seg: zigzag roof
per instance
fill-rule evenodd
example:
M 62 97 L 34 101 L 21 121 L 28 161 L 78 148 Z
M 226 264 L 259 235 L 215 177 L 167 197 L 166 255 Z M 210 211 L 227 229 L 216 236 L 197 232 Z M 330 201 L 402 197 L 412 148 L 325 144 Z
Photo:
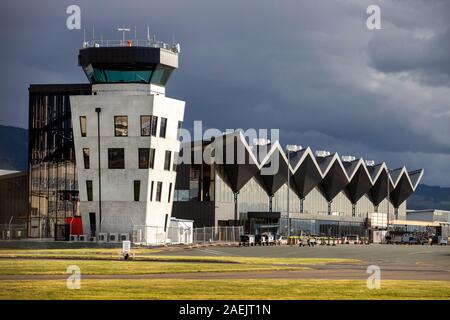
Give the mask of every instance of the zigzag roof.
M 272 144 L 266 154 L 259 154 L 254 147 L 249 145 L 241 131 L 234 132 L 216 137 L 207 147 L 213 147 L 215 151 L 215 157 L 227 155 L 227 147 L 232 147 L 234 151 L 233 160 L 237 160 L 236 149 L 244 151 L 243 157 L 246 163 L 215 163 L 220 166 L 225 179 L 234 192 L 238 192 L 251 178 L 255 177 L 269 195 L 273 195 L 286 181 L 288 169 L 292 177 L 292 187 L 299 197 L 303 198 L 317 186 L 330 202 L 339 192 L 344 191 L 353 203 L 366 194 L 376 206 L 387 197 L 388 181 L 390 198 L 394 205 L 399 205 L 415 191 L 423 175 L 423 168 L 408 172 L 404 166 L 390 171 L 384 162 L 374 165 L 367 165 L 362 158 L 351 161 L 342 161 L 338 153 L 326 156 L 316 156 L 309 147 L 295 152 L 291 152 L 288 159 L 278 141 Z M 272 172 L 266 171 L 278 159 L 278 168 L 272 167 Z

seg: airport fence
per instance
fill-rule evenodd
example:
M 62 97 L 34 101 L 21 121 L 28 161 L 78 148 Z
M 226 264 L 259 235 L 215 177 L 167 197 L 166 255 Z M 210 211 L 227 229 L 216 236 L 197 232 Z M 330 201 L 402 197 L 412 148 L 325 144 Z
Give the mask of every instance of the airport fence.
M 137 244 L 154 245 L 177 244 L 193 244 L 193 229 L 183 225 L 173 226 L 167 227 L 165 231 L 164 227 L 140 225 L 135 225 L 137 226 L 133 226 L 132 238 L 132 242 Z
M 23 239 L 26 238 L 27 234 L 26 230 L 26 224 L 0 224 L 0 239 L 5 240 Z
M 193 235 L 193 239 L 194 243 L 202 244 L 225 243 L 237 243 L 240 241 L 240 237 L 243 233 L 243 226 L 220 226 L 218 227 L 212 227 L 194 228 Z

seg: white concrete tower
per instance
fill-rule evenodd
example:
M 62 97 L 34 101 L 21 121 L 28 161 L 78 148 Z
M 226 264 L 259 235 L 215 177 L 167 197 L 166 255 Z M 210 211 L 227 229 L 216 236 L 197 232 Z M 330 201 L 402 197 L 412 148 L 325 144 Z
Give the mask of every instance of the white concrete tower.
M 173 164 L 175 155 L 179 150 L 178 131 L 183 120 L 185 102 L 165 97 L 165 86 L 171 74 L 178 66 L 179 46 L 172 46 L 147 40 L 136 44 L 129 41 L 125 47 L 124 42 L 112 47 L 110 42 L 97 43 L 85 43 L 79 54 L 79 64 L 83 69 L 92 85 L 92 96 L 71 96 L 70 98 L 80 200 L 80 212 L 82 216 L 84 233 L 92 237 L 105 234 L 123 234 L 138 237 L 134 240 L 151 244 L 164 242 L 171 217 L 172 203 L 175 186 L 176 172 Z

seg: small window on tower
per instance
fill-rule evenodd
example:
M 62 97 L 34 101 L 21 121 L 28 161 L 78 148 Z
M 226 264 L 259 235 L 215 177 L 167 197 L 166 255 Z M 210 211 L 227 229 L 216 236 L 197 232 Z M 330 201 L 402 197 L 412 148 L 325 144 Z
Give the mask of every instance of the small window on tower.
M 151 116 L 147 115 L 143 115 L 140 119 L 141 123 L 141 136 L 150 136 L 151 132 Z
M 90 153 L 89 148 L 83 148 L 83 152 L 84 166 L 85 169 L 90 169 Z
M 154 181 L 151 181 L 150 197 L 150 201 L 153 201 L 153 195 L 154 185 Z
M 138 149 L 139 155 L 139 169 L 148 169 L 149 167 L 149 163 L 150 149 L 148 148 L 140 148 Z
M 167 119 L 165 118 L 161 118 L 161 122 L 160 135 L 161 138 L 165 138 L 166 136 Z
M 155 157 L 155 150 L 154 148 L 150 148 L 149 163 L 149 167 L 150 169 L 154 169 Z
M 172 183 L 170 183 L 169 186 L 168 198 L 168 202 L 170 203 L 172 190 Z
M 158 117 L 156 116 L 152 116 L 151 119 L 151 135 L 156 137 L 157 133 Z
M 140 182 L 139 180 L 135 180 L 134 183 L 134 201 L 139 201 L 140 197 Z
M 164 232 L 168 231 L 167 230 L 168 220 L 168 214 L 166 214 L 165 217 Z
M 115 136 L 128 136 L 128 117 L 126 116 L 115 116 L 114 118 L 115 132 Z
M 180 137 L 180 133 L 182 126 L 183 122 L 182 121 L 178 121 L 178 125 L 177 130 L 178 128 L 177 133 L 177 139 L 181 138 Z
M 122 148 L 109 148 L 108 151 L 108 168 L 111 169 L 124 169 L 125 167 L 125 160 L 124 149 Z
M 161 202 L 162 186 L 162 182 L 157 182 L 156 195 L 156 199 L 154 199 L 158 202 Z
M 171 157 L 171 153 L 172 155 L 171 151 L 167 151 L 166 150 L 165 155 L 164 170 L 169 171 L 170 171 Z
M 87 198 L 88 201 L 93 201 L 93 184 L 92 180 L 86 180 L 86 184 Z
M 86 137 L 87 135 L 87 121 L 86 116 L 80 116 L 80 129 L 81 135 L 82 137 Z

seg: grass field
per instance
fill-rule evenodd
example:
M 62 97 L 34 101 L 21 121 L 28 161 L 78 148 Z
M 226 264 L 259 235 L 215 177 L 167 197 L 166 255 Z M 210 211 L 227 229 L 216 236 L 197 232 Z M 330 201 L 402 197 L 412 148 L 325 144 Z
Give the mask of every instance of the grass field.
M 450 299 L 450 281 L 397 281 L 389 280 L 383 281 L 381 289 L 377 290 L 367 290 L 365 281 L 355 280 L 226 280 L 205 280 L 153 279 L 151 280 L 83 280 L 79 290 L 67 290 L 65 281 L 48 280 L 44 281 L 0 281 L 0 299 L 243 299 L 253 299 L 257 300 L 272 299 Z
M 139 261 L 155 261 L 178 262 L 191 262 L 196 263 L 200 262 L 221 263 L 234 263 L 254 265 L 310 265 L 333 264 L 356 264 L 362 261 L 355 259 L 325 258 L 282 258 L 223 256 L 183 256 L 181 250 L 179 255 L 172 255 L 168 256 L 162 255 L 155 255 L 155 253 L 160 253 L 162 250 L 154 249 L 133 249 L 134 260 Z M 119 260 L 120 249 L 66 249 L 68 250 L 54 249 L 50 250 L 46 249 L 38 249 L 36 250 L 0 250 L 0 258 L 23 258 L 56 259 L 100 260 Z
M 330 264 L 359 264 L 363 262 L 356 259 L 326 258 L 280 258 L 225 256 L 193 256 L 183 255 L 183 250 L 172 252 L 180 255 L 164 255 L 165 250 L 137 248 L 133 250 L 135 256 L 133 261 L 124 261 L 119 258 L 120 249 L 89 248 L 91 249 L 74 249 L 0 250 L 0 274 L 5 280 L 0 280 L 0 300 L 9 299 L 244 299 L 423 299 L 450 299 L 450 281 L 430 281 L 382 280 L 381 290 L 368 290 L 364 280 L 237 279 L 211 279 L 205 280 L 181 279 L 115 279 L 113 275 L 171 274 L 181 273 L 224 272 L 254 272 L 265 271 L 306 270 L 310 266 Z M 69 290 L 66 286 L 66 270 L 69 265 L 78 265 L 81 270 L 81 290 Z M 56 280 L 33 279 L 32 275 L 63 275 L 62 279 Z M 14 275 L 31 276 L 24 279 L 9 280 L 8 276 Z M 95 279 L 95 275 L 112 275 L 109 279 Z M 94 278 L 83 278 L 83 275 L 93 275 Z
M 201 272 L 218 272 L 263 271 L 290 270 L 301 270 L 306 267 L 294 266 L 272 265 L 265 264 L 261 265 L 237 263 L 204 263 L 182 262 L 158 262 L 136 261 L 108 261 L 86 260 L 66 260 L 58 259 L 54 260 L 48 259 L 5 259 L 0 261 L 0 275 L 65 275 L 68 266 L 72 265 L 76 265 L 81 268 L 81 273 L 85 275 L 120 275 L 178 273 Z

